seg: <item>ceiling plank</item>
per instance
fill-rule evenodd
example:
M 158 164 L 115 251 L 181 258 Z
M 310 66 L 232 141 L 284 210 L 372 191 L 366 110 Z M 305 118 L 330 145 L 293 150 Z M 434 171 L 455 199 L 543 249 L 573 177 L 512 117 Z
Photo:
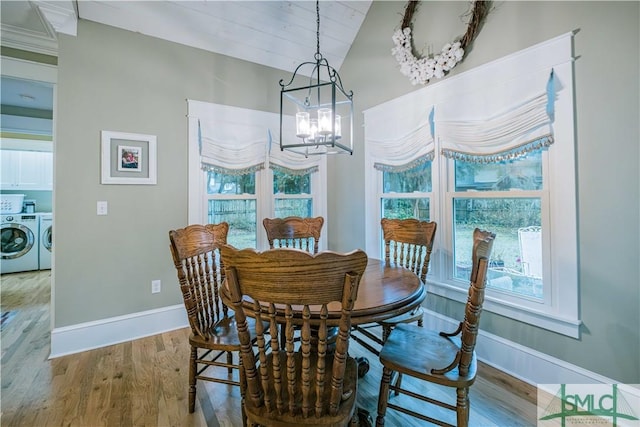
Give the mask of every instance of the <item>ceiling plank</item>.
M 301 1 L 185 1 L 123 2 L 86 0 L 78 3 L 78 13 L 81 18 L 234 57 L 291 72 L 302 62 L 313 60 L 317 45 L 315 2 Z M 335 69 L 339 69 L 365 17 L 371 1 L 350 1 L 346 2 L 322 1 L 320 5 L 320 51 Z

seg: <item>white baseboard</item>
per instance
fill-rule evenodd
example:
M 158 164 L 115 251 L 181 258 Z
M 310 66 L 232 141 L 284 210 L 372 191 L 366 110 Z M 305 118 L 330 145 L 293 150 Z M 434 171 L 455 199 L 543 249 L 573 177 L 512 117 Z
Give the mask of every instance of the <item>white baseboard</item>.
M 535 386 L 539 384 L 590 384 L 594 383 L 613 384 L 618 382 L 564 361 L 489 333 L 480 330 L 476 345 L 476 353 L 479 360 L 521 380 Z M 425 309 L 424 322 L 424 327 L 437 330 L 452 331 L 457 328 L 459 321 L 447 317 L 435 312 Z
M 159 309 L 54 329 L 51 333 L 51 350 L 50 359 L 154 335 L 189 326 L 184 306 L 180 304 Z M 481 330 L 476 345 L 476 352 L 479 360 L 532 385 L 543 384 L 587 384 L 594 383 L 611 384 L 620 382 L 605 377 L 572 364 Z M 433 329 L 447 331 L 455 330 L 459 322 L 435 312 L 425 309 L 424 326 Z
M 186 313 L 183 304 L 172 306 L 95 321 L 53 329 L 51 333 L 51 349 L 50 358 L 55 358 L 70 354 L 76 353 L 154 335 L 189 326 Z

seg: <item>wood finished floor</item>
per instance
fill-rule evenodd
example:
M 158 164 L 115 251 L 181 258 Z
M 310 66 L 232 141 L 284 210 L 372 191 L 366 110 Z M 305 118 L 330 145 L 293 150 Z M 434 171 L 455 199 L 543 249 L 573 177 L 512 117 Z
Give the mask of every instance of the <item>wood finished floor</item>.
M 10 310 L 16 313 L 1 329 L 1 408 L 0 423 L 3 427 L 18 426 L 38 427 L 51 426 L 125 426 L 240 426 L 240 394 L 237 388 L 219 384 L 198 382 L 196 412 L 190 415 L 187 410 L 188 340 L 189 329 L 182 329 L 142 339 L 49 360 L 50 346 L 50 275 L 48 271 L 1 275 L 1 312 Z M 536 388 L 481 363 L 478 377 L 471 391 L 471 426 L 486 427 L 536 426 Z M 350 351 L 354 355 L 367 356 L 371 363 L 370 372 L 359 382 L 358 403 L 375 417 L 381 368 L 376 359 L 352 341 Z M 426 426 L 423 422 L 389 410 L 386 425 L 392 427 Z M 421 391 L 454 397 L 452 392 L 406 378 L 402 382 L 418 384 Z M 428 410 L 416 404 L 413 409 Z M 430 414 L 440 412 L 429 407 Z M 444 414 L 453 422 L 452 414 Z M 406 399 L 402 396 L 393 399 Z

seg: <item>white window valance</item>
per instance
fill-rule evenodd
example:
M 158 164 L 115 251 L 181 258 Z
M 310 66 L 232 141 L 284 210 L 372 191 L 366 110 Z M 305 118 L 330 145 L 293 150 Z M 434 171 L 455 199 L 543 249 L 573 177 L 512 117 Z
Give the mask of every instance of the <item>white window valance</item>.
M 390 165 L 385 163 L 379 162 L 374 162 L 374 169 L 384 172 L 389 172 L 398 173 L 405 172 L 425 163 L 433 161 L 436 152 L 432 151 L 425 155 L 412 160 L 406 164 L 398 165 Z
M 280 119 L 278 114 L 247 109 L 213 104 L 208 104 L 206 114 L 198 114 L 199 150 L 202 170 L 236 175 L 250 173 L 264 168 L 272 164 L 288 170 L 293 174 L 303 174 L 318 171 L 318 167 L 322 159 L 318 157 L 306 157 L 286 151 L 281 151 L 279 147 L 279 131 Z M 291 117 L 285 117 L 283 127 L 288 135 L 295 135 L 295 119 Z
M 229 173 L 247 173 L 264 168 L 266 160 L 267 147 L 269 142 L 268 129 L 254 122 L 222 117 L 213 117 L 206 120 L 199 120 L 200 142 L 200 155 L 203 169 Z
M 553 112 L 556 95 L 555 88 L 556 83 L 554 74 L 552 70 L 532 76 L 528 76 L 493 88 L 487 88 L 441 104 L 436 107 L 435 122 L 436 131 L 441 147 L 441 153 L 446 157 L 464 161 L 485 163 L 502 161 L 516 158 L 530 152 L 546 148 L 553 144 Z
M 365 142 L 367 150 L 373 161 L 383 163 L 389 167 L 406 165 L 416 159 L 423 158 L 434 151 L 433 124 L 433 105 L 415 104 L 404 98 L 400 98 L 394 102 L 394 106 L 385 105 L 385 108 L 376 108 L 364 111 L 365 125 Z
M 278 172 L 290 175 L 302 176 L 307 174 L 314 173 L 319 171 L 319 166 L 314 166 L 309 168 L 303 169 L 291 169 L 274 163 L 270 163 L 269 168 L 275 172 Z
M 432 161 L 436 138 L 439 146 L 438 152 L 448 158 L 473 162 L 497 162 L 516 158 L 531 152 L 549 147 L 554 143 L 553 131 L 554 109 L 558 91 L 563 88 L 553 69 L 547 68 L 517 76 L 507 81 L 496 81 L 493 85 L 477 86 L 471 91 L 460 90 L 455 96 L 443 97 L 430 103 L 418 92 L 404 96 L 365 111 L 365 141 L 368 158 L 375 169 L 383 171 L 403 171 L 426 159 Z

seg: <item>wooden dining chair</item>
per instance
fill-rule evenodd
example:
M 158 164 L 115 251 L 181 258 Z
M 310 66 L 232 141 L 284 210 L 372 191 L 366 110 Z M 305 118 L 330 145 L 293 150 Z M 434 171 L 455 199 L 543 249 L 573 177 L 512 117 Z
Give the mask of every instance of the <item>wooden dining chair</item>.
M 189 364 L 189 412 L 193 413 L 195 408 L 196 388 L 196 380 L 211 381 L 241 387 L 241 394 L 244 389 L 244 372 L 240 368 L 241 362 L 238 354 L 238 362 L 234 363 L 233 353 L 239 352 L 240 344 L 237 334 L 235 317 L 221 299 L 219 289 L 225 278 L 224 267 L 219 252 L 220 245 L 226 244 L 229 225 L 225 222 L 219 224 L 193 225 L 169 231 L 170 247 L 191 331 L 189 342 L 191 349 Z M 228 369 L 225 378 L 215 367 Z M 233 379 L 233 369 L 239 370 L 238 380 Z M 255 326 L 252 321 L 251 328 L 255 338 Z
M 269 243 L 270 249 L 279 248 L 297 248 L 314 254 L 318 252 L 319 242 L 324 221 L 323 217 L 308 218 L 308 217 L 289 216 L 284 218 L 264 218 L 263 223 Z M 330 332 L 330 340 L 335 340 L 337 329 L 333 328 Z M 279 335 L 284 341 L 284 332 Z M 298 336 L 295 341 L 300 341 Z M 280 345 L 285 345 L 283 341 Z
M 270 248 L 273 249 L 277 247 L 282 248 L 284 247 L 297 248 L 314 253 L 318 253 L 319 241 L 324 221 L 324 217 L 306 218 L 294 216 L 290 216 L 285 218 L 267 218 L 263 219 L 263 223 L 267 236 Z
M 456 412 L 457 427 L 468 427 L 470 410 L 469 397 L 469 389 L 476 379 L 477 364 L 475 347 L 484 297 L 488 265 L 495 234 L 475 229 L 473 234 L 472 267 L 464 319 L 453 333 L 438 332 L 410 324 L 399 325 L 392 330 L 383 347 L 379 357 L 383 370 L 378 400 L 378 413 L 375 426 L 380 427 L 385 426 L 385 416 L 388 408 L 394 409 L 425 421 L 440 425 L 454 426 L 453 425 L 418 412 L 390 401 L 390 390 L 397 394 L 404 394 L 428 403 Z M 424 388 L 412 391 L 402 387 L 402 382 L 391 385 L 391 376 L 395 372 L 421 380 L 456 389 L 456 397 L 447 402 L 426 396 Z
M 425 285 L 437 224 L 433 222 L 422 221 L 415 219 L 394 219 L 382 218 L 381 223 L 385 252 L 385 264 L 407 268 L 414 272 Z M 423 308 L 419 306 L 409 312 L 377 323 L 382 329 L 382 334 L 377 334 L 371 331 L 371 325 L 354 326 L 354 340 L 378 356 L 381 347 L 393 327 L 399 324 L 415 322 L 422 327 Z M 362 340 L 363 335 L 370 341 Z M 372 340 L 375 344 L 371 345 Z
M 231 307 L 236 311 L 243 363 L 247 384 L 244 406 L 249 425 L 274 426 L 357 426 L 356 398 L 357 392 L 357 364 L 348 354 L 351 315 L 357 295 L 359 283 L 367 264 L 367 256 L 361 249 L 344 255 L 329 251 L 314 255 L 303 251 L 284 248 L 258 252 L 252 249 L 238 250 L 230 246 L 222 246 L 221 251 L 225 266 Z M 260 318 L 269 322 L 271 333 L 269 338 L 257 323 L 257 355 L 252 347 L 247 327 L 247 318 Z M 330 310 L 333 323 L 340 326 L 335 352 L 328 352 L 327 331 Z M 293 326 L 300 326 L 302 339 L 299 350 L 294 349 Z M 280 346 L 278 322 L 285 325 L 285 346 Z M 312 343 L 312 325 L 317 332 L 317 343 Z

